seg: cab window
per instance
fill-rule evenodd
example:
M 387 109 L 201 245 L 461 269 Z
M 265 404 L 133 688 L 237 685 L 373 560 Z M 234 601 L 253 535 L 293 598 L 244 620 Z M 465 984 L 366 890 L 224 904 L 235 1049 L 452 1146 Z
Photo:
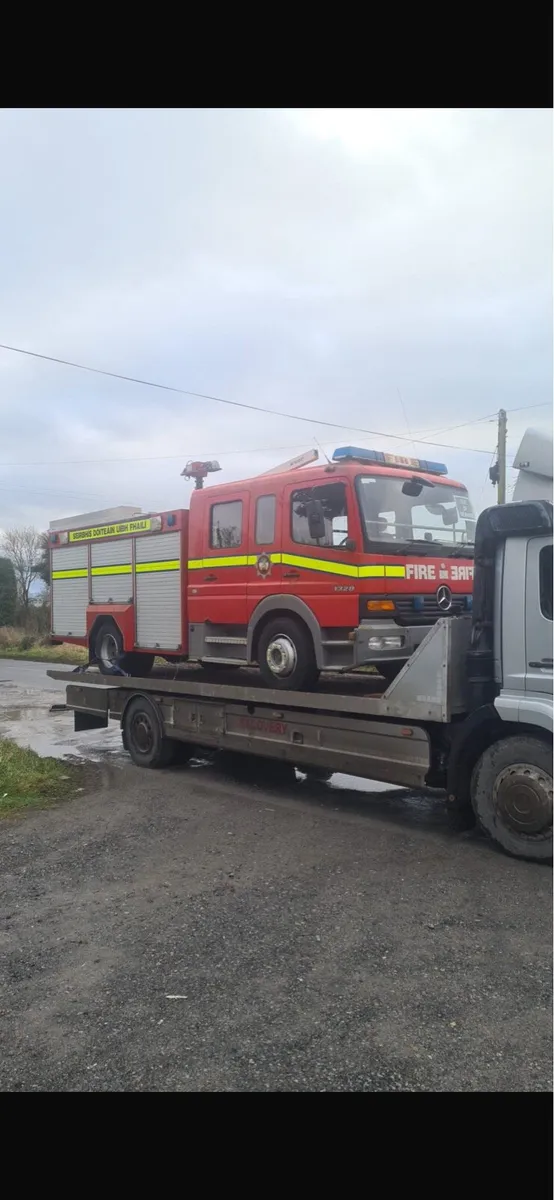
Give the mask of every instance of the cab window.
M 543 616 L 549 620 L 553 620 L 553 547 L 550 545 L 544 547 L 540 550 L 539 561 L 539 573 L 540 605 Z
M 291 498 L 291 533 L 293 541 L 303 544 L 324 547 L 340 548 L 348 538 L 348 523 L 346 489 L 345 485 L 342 481 L 293 491 Z M 325 526 L 325 536 L 319 539 L 310 537 L 308 515 L 308 504 L 313 501 L 319 501 L 322 507 Z
M 256 505 L 255 542 L 258 545 L 269 545 L 273 543 L 275 538 L 276 504 L 276 495 L 265 495 L 258 498 Z
M 242 513 L 243 505 L 241 500 L 227 502 L 213 505 L 211 509 L 210 534 L 210 546 L 215 549 L 224 549 L 240 546 L 242 539 Z

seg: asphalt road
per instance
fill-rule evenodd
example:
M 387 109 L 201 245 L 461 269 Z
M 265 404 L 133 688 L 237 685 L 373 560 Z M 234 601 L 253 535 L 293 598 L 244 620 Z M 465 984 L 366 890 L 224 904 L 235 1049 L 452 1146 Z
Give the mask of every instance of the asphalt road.
M 36 689 L 44 691 L 64 691 L 66 686 L 63 682 L 50 679 L 47 675 L 47 670 L 57 668 L 55 663 L 43 663 L 21 660 L 0 659 L 0 684 L 11 683 L 23 689 Z M 71 668 L 60 666 L 61 670 L 71 670 Z
M 3 890 L 0 948 L 0 1090 L 151 1091 L 549 1090 L 551 1086 L 551 871 L 507 858 L 478 837 L 449 834 L 440 803 L 398 791 L 371 794 L 291 782 L 276 785 L 273 770 L 263 766 L 252 776 L 222 763 L 219 767 L 180 768 L 160 773 L 103 766 L 89 792 L 62 806 L 0 825 Z
M 94 762 L 124 762 L 119 731 L 115 725 L 106 731 L 96 731 L 83 735 L 74 733 L 72 716 L 66 712 L 54 710 L 52 706 L 62 706 L 65 700 L 65 682 L 50 679 L 46 673 L 49 668 L 71 671 L 70 667 L 20 660 L 0 659 L 0 735 L 14 739 L 20 746 L 29 746 L 43 756 L 84 758 Z
M 85 793 L 65 805 L 0 824 L 3 894 L 0 915 L 0 1089 L 14 1091 L 415 1090 L 551 1090 L 551 870 L 509 859 L 476 834 L 456 835 L 449 831 L 441 800 L 334 776 L 334 787 L 276 778 L 275 766 L 222 758 L 218 763 L 154 773 L 136 770 L 121 753 L 118 730 L 110 730 L 114 746 L 106 752 L 103 731 L 83 735 L 79 754 L 98 758 Z M 41 749 L 43 737 L 57 754 L 74 751 L 71 714 L 48 711 L 64 685 L 48 679 L 43 664 L 0 660 L 0 733 L 10 727 Z

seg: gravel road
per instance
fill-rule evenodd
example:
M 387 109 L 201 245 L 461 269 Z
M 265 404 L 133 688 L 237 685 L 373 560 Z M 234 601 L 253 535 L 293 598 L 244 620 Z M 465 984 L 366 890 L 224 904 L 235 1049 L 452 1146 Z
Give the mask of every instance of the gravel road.
M 222 760 L 219 765 L 151 773 L 107 764 L 94 769 L 90 791 L 63 806 L 1 824 L 0 1089 L 15 1091 L 489 1090 L 542 1091 L 551 1088 L 551 871 L 509 859 L 477 836 L 449 834 L 440 802 L 396 790 L 371 793 L 291 781 L 278 784 L 270 765 L 252 770 Z

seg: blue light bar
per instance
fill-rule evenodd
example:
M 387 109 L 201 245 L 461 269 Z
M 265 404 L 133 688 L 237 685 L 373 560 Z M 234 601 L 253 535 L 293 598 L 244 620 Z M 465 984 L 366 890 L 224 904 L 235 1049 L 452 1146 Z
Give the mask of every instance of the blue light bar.
M 402 469 L 411 469 L 438 475 L 448 475 L 448 470 L 445 464 L 426 460 L 389 454 L 384 452 L 349 446 L 338 448 L 333 453 L 333 461 L 340 461 L 353 460 Z

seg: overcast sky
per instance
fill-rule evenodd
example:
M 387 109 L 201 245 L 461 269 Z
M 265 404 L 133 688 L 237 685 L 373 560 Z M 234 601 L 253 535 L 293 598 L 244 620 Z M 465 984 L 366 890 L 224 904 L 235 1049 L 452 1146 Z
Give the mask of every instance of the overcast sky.
M 217 457 L 224 468 L 217 481 L 253 475 L 320 441 L 328 449 L 351 443 L 440 459 L 469 486 L 477 509 L 495 500 L 487 474 L 496 442 L 495 423 L 467 424 L 499 409 L 551 403 L 552 391 L 552 114 L 545 110 L 17 110 L 0 112 L 0 342 L 204 393 L 310 416 L 313 422 L 300 423 L 109 379 L 0 351 L 0 529 L 24 523 L 45 527 L 50 519 L 120 503 L 135 503 L 147 510 L 186 506 L 190 488 L 179 476 L 188 457 Z M 550 406 L 509 415 L 509 451 L 513 455 L 526 425 L 549 425 Z M 347 423 L 343 431 L 319 427 L 316 418 Z M 423 446 L 415 435 L 455 447 Z M 365 436 L 347 426 L 378 431 Z

